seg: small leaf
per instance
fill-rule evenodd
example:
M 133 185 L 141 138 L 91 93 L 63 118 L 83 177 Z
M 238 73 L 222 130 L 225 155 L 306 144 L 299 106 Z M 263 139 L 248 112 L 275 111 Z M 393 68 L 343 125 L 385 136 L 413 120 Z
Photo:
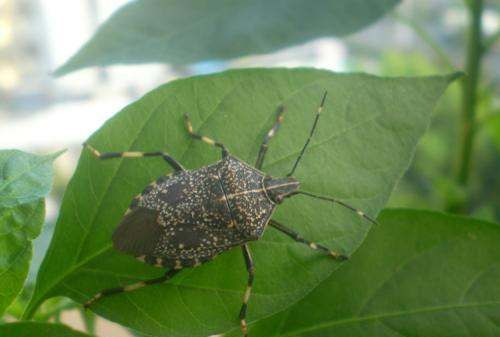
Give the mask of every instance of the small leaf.
M 0 153 L 0 207 L 13 207 L 21 204 L 33 202 L 45 196 L 50 190 L 53 176 L 52 165 L 53 160 L 59 156 L 63 151 L 44 156 L 39 156 L 27 153 L 17 150 L 2 150 Z
M 58 324 L 54 324 L 34 322 L 19 322 L 15 323 L 0 325 L 0 336 L 11 337 L 91 337 L 93 336 L 72 329 L 64 325 Z
M 251 164 L 255 163 L 260 143 L 274 121 L 276 108 L 283 103 L 286 108 L 285 120 L 279 132 L 271 142 L 263 170 L 271 175 L 282 176 L 289 172 L 307 137 L 324 90 L 329 93 L 317 131 L 296 172 L 304 190 L 337 197 L 375 216 L 407 167 L 418 140 L 428 126 L 433 105 L 455 75 L 420 78 L 382 78 L 361 74 L 340 74 L 310 69 L 248 69 L 186 79 L 168 83 L 127 107 L 106 123 L 88 142 L 101 151 L 165 150 L 189 169 L 199 168 L 220 159 L 220 151 L 204 143 L 190 138 L 184 128 L 182 114 L 189 111 L 196 131 L 222 141 L 234 155 Z M 142 191 L 147 184 L 171 170 L 161 158 L 98 160 L 85 150 L 65 194 L 53 240 L 38 275 L 37 285 L 26 316 L 30 316 L 44 299 L 62 294 L 82 303 L 101 289 L 159 276 L 163 271 L 143 264 L 112 249 L 110 237 L 133 197 Z M 198 268 L 184 270 L 168 284 L 154 286 L 99 301 L 92 308 L 100 315 L 147 334 L 175 336 L 188 335 L 193 337 L 226 331 L 238 324 L 237 316 L 246 279 L 246 273 L 240 250 L 235 249 Z M 256 265 L 255 285 L 249 312 L 249 321 L 256 320 L 286 308 L 305 295 L 340 265 L 269 228 L 261 241 L 250 244 Z M 362 242 L 370 225 L 349 210 L 306 197 L 297 197 L 286 201 L 275 213 L 275 218 L 301 232 L 304 236 L 350 255 Z
M 32 255 L 32 245 L 31 241 L 39 235 L 44 218 L 45 210 L 44 196 L 49 192 L 52 182 L 52 162 L 60 153 L 44 156 L 39 156 L 16 150 L 1 150 L 0 155 L 0 315 L 21 290 L 27 275 Z
M 43 322 L 47 322 L 57 316 L 61 315 L 62 311 L 70 310 L 76 308 L 81 308 L 81 305 L 65 297 L 54 297 L 45 301 L 39 308 L 36 313 L 31 319 L 35 321 Z M 29 275 L 28 280 L 25 284 L 23 289 L 10 305 L 5 312 L 5 315 L 16 320 L 21 320 L 33 292 L 34 284 L 29 283 Z M 34 250 L 34 255 L 36 255 L 36 247 Z M 32 271 L 32 266 L 30 266 L 30 271 Z M 33 264 L 33 259 L 31 263 Z
M 250 54 L 266 53 L 292 45 L 303 43 L 311 39 L 326 36 L 342 36 L 356 31 L 372 23 L 394 7 L 401 0 L 317 0 L 313 2 L 306 0 L 276 0 L 272 1 L 262 0 L 212 0 L 208 1 L 192 0 L 140 0 L 129 3 L 116 12 L 78 52 L 65 64 L 56 71 L 59 76 L 84 67 L 117 64 L 160 62 L 175 64 L 187 64 L 210 59 L 229 59 Z
M 324 281 L 306 297 L 287 310 L 264 320 L 250 328 L 250 335 L 263 337 L 294 336 L 306 337 L 327 336 L 361 336 L 422 336 L 443 337 L 498 336 L 500 332 L 500 262 L 500 226 L 496 224 L 434 212 L 401 209 L 383 211 L 379 218 L 381 225 L 372 229 L 364 243 L 349 261 Z M 240 332 L 236 329 L 228 337 L 240 336 Z
M 32 256 L 32 245 L 31 241 L 39 235 L 44 220 L 45 208 L 44 199 L 11 208 L 6 208 L 0 207 L 0 317 L 6 308 L 18 294 L 22 288 L 28 272 L 30 263 Z

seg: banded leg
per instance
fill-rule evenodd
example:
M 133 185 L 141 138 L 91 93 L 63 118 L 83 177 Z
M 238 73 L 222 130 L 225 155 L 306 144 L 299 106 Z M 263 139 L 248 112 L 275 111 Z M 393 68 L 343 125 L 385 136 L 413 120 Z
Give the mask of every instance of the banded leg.
M 270 225 L 280 231 L 287 235 L 296 241 L 308 245 L 312 249 L 316 250 L 320 250 L 337 260 L 345 260 L 349 258 L 339 252 L 333 251 L 326 247 L 317 243 L 312 242 L 303 238 L 299 233 L 287 227 L 276 221 L 271 219 L 269 222 Z
M 194 138 L 202 141 L 210 145 L 215 146 L 221 148 L 222 152 L 222 157 L 226 157 L 228 154 L 228 152 L 226 148 L 223 144 L 208 137 L 200 135 L 194 132 L 191 121 L 188 114 L 186 112 L 184 115 L 184 120 L 185 126 L 190 136 Z
M 108 296 L 124 292 L 132 291 L 146 286 L 163 283 L 167 281 L 180 271 L 178 268 L 169 270 L 161 277 L 144 281 L 142 281 L 129 285 L 121 287 L 112 288 L 106 289 L 94 295 L 91 299 L 84 303 L 84 308 L 86 309 L 90 307 L 94 303 L 98 300 Z
M 181 164 L 168 154 L 164 152 L 159 151 L 151 152 L 138 152 L 134 151 L 120 152 L 108 152 L 102 153 L 94 148 L 90 145 L 86 143 L 82 144 L 86 148 L 96 157 L 103 160 L 105 159 L 118 158 L 130 158 L 153 157 L 161 157 L 176 171 L 185 171 Z
M 254 277 L 254 266 L 253 262 L 248 245 L 245 244 L 241 246 L 247 269 L 248 273 L 248 277 L 247 286 L 243 298 L 243 303 L 239 314 L 240 322 L 241 329 L 244 337 L 248 336 L 246 319 L 247 305 L 251 294 Z
M 278 107 L 276 115 L 276 120 L 273 126 L 268 132 L 265 136 L 260 148 L 256 162 L 255 167 L 260 170 L 262 167 L 266 153 L 268 148 L 268 144 L 271 138 L 273 138 L 279 129 L 280 126 L 283 120 L 284 108 L 282 105 Z

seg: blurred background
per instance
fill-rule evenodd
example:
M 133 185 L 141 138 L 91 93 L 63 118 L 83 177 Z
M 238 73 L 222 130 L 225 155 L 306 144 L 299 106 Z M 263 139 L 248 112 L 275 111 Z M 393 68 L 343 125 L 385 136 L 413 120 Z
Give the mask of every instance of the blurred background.
M 28 282 L 32 282 L 49 242 L 64 189 L 75 168 L 81 149 L 81 143 L 105 121 L 125 106 L 159 85 L 177 78 L 219 71 L 234 67 L 275 66 L 295 67 L 302 66 L 322 68 L 340 72 L 360 71 L 385 76 L 417 76 L 448 72 L 465 68 L 467 13 L 463 0 L 405 0 L 391 13 L 367 29 L 342 39 L 323 38 L 270 54 L 250 56 L 230 61 L 209 61 L 183 67 L 155 64 L 85 69 L 60 78 L 51 77 L 51 72 L 69 58 L 115 10 L 128 1 L 122 0 L 83 0 L 61 1 L 23 0 L 0 0 L 0 147 L 19 149 L 40 154 L 66 148 L 67 152 L 56 161 L 55 187 L 47 201 L 47 223 L 42 234 L 35 242 L 35 254 Z M 467 202 L 465 212 L 475 217 L 495 221 L 500 219 L 500 43 L 496 43 L 482 60 L 477 111 L 478 130 L 475 137 L 470 180 L 466 187 L 455 183 L 461 115 L 461 89 L 459 81 L 452 85 L 435 109 L 432 125 L 420 143 L 410 168 L 394 192 L 388 206 L 450 210 L 453 204 Z M 485 4 L 482 22 L 483 34 L 487 37 L 497 34 L 500 28 L 500 4 L 490 1 Z M 90 329 L 95 322 L 89 314 L 81 316 L 78 310 L 64 312 L 63 317 L 53 317 L 81 329 L 87 324 Z M 99 319 L 96 330 L 98 336 L 126 336 L 124 329 Z M 11 316 L 16 317 L 23 305 L 21 299 L 10 307 Z M 69 302 L 64 302 L 69 308 L 73 305 Z M 58 306 L 62 300 L 55 299 Z

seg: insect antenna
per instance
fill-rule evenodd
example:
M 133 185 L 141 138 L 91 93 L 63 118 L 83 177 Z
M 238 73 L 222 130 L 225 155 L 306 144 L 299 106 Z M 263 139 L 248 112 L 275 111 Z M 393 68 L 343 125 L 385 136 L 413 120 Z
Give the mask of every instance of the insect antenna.
M 288 177 L 292 176 L 296 169 L 307 147 L 308 146 L 317 126 L 318 121 L 321 113 L 323 109 L 324 103 L 327 95 L 327 91 L 325 91 L 321 101 L 321 103 L 316 113 L 315 119 L 308 138 L 305 143 L 297 159 L 296 160 L 290 173 L 287 174 L 287 178 Z
M 309 192 L 301 191 L 296 191 L 287 196 L 291 196 L 295 195 L 300 194 L 319 199 L 336 203 L 356 213 L 373 224 L 378 225 L 377 221 L 370 217 L 360 210 L 353 207 L 347 204 L 340 200 L 331 197 L 314 194 Z

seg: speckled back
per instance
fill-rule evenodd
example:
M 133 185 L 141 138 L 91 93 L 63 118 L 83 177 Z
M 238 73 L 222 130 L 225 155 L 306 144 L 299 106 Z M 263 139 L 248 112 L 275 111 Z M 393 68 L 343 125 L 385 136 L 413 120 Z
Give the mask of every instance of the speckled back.
M 232 224 L 232 220 L 217 173 L 217 164 L 190 171 L 186 171 L 162 177 L 147 187 L 132 203 L 129 210 L 116 231 L 114 237 L 126 236 L 125 244 L 115 244 L 119 250 L 132 254 L 143 259 L 150 264 L 172 267 L 187 266 L 192 266 L 209 260 L 214 256 L 240 242 L 236 232 L 228 232 L 227 228 Z M 137 247 L 136 241 L 142 243 L 142 247 Z
M 227 198 L 232 217 L 234 220 L 238 229 L 247 240 L 254 240 L 260 238 L 276 206 L 268 197 L 264 189 L 263 180 L 264 176 L 261 172 L 236 158 L 232 156 L 228 156 L 219 163 L 218 170 L 223 188 Z
M 113 235 L 113 242 L 118 250 L 131 254 L 150 264 L 175 268 L 194 266 L 207 261 L 222 252 L 243 243 L 260 237 L 275 207 L 269 200 L 264 192 L 262 183 L 263 175 L 257 170 L 252 168 L 233 157 L 229 156 L 215 164 L 191 171 L 185 171 L 161 177 L 150 185 L 132 201 L 129 209 Z

